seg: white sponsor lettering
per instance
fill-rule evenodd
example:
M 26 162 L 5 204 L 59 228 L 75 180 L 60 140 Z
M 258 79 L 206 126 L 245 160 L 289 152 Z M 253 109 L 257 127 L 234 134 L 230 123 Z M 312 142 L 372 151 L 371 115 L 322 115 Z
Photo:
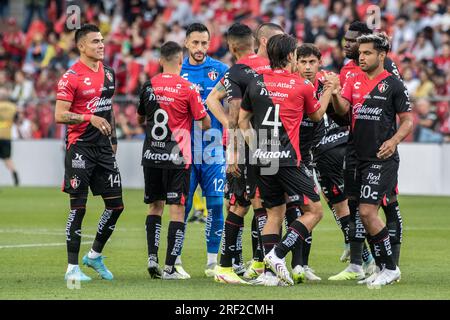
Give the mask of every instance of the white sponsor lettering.
M 143 156 L 143 158 L 150 160 L 161 161 L 177 161 L 179 160 L 179 156 L 178 154 L 158 153 L 153 153 L 149 150 L 146 150 Z
M 276 152 L 268 151 L 262 151 L 261 149 L 257 149 L 253 155 L 254 158 L 268 159 L 271 158 L 290 158 L 290 151 L 274 151 Z
M 349 131 L 344 131 L 346 132 L 342 132 L 335 134 L 333 134 L 329 136 L 324 136 L 320 142 L 319 144 L 321 145 L 330 144 L 335 142 L 344 137 L 349 135 Z
M 111 98 L 99 97 L 97 96 L 93 98 L 87 103 L 86 107 L 89 111 L 93 113 L 97 112 L 110 110 L 112 106 L 112 100 Z

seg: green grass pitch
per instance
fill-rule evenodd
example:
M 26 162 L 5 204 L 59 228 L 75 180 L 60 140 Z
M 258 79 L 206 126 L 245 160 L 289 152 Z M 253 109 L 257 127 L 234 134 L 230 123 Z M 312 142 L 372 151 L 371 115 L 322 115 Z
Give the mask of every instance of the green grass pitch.
M 301 284 L 291 287 L 266 287 L 238 286 L 218 284 L 203 275 L 206 253 L 203 224 L 188 224 L 183 254 L 183 265 L 193 278 L 185 281 L 150 280 L 146 268 L 146 243 L 144 222 L 147 208 L 142 199 L 144 193 L 140 190 L 124 190 L 125 211 L 118 222 L 115 233 L 105 249 L 106 264 L 116 277 L 112 282 L 100 280 L 91 269 L 83 268 L 87 274 L 93 277 L 93 282 L 82 284 L 80 290 L 69 290 L 63 278 L 66 268 L 65 225 L 68 214 L 68 197 L 56 188 L 0 188 L 0 299 L 221 299 L 226 300 L 251 299 L 446 299 L 450 299 L 450 197 L 435 197 L 401 196 L 399 200 L 405 228 L 401 260 L 402 282 L 376 290 L 371 290 L 352 281 L 335 283 L 325 279 L 342 270 L 346 265 L 337 260 L 343 249 L 341 232 L 336 225 L 329 210 L 325 209 L 324 218 L 313 234 L 313 242 L 310 264 L 322 278 L 322 282 Z M 79 259 L 90 247 L 103 206 L 100 198 L 90 197 L 83 226 L 83 242 Z M 168 216 L 164 216 L 163 223 L 162 245 L 160 249 L 160 260 L 164 262 Z M 250 233 L 247 227 L 244 234 L 244 252 L 246 261 L 251 257 Z M 251 214 L 246 218 L 246 225 L 249 226 Z

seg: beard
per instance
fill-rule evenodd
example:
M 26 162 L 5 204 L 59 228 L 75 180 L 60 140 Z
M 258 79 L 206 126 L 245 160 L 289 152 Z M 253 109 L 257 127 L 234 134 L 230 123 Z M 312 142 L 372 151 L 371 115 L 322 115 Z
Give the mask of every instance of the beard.
M 361 69 L 365 72 L 371 72 L 378 68 L 380 63 L 379 61 L 378 61 L 371 65 L 367 65 L 367 63 L 364 68 L 362 66 Z
M 192 54 L 191 55 L 192 59 L 195 61 L 200 63 L 201 62 L 205 59 L 205 56 L 206 54 L 200 52 L 196 52 Z M 201 54 L 201 58 L 199 59 L 195 56 L 198 55 Z

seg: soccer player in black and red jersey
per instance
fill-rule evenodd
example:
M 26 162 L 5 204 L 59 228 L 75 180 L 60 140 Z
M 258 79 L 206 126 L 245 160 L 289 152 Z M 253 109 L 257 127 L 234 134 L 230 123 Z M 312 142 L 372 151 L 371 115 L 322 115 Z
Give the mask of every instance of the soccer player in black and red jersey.
M 340 222 L 349 218 L 349 210 L 343 188 L 343 181 L 342 166 L 349 132 L 347 127 L 339 125 L 326 113 L 320 122 L 314 122 L 305 114 L 301 123 L 300 132 L 300 150 L 302 161 L 311 172 L 315 171 L 324 196 L 344 234 L 344 240 L 346 240 L 347 231 Z M 299 75 L 313 83 L 316 90 L 317 99 L 323 94 L 326 77 L 331 73 L 324 71 L 319 71 L 321 66 L 321 52 L 312 44 L 304 44 L 297 48 L 297 68 Z M 311 247 L 312 236 L 294 249 L 291 263 L 294 282 L 299 283 L 305 280 L 315 281 L 321 280 L 308 265 L 309 255 Z M 293 222 L 301 212 L 297 202 L 287 202 L 286 217 L 287 225 Z M 334 110 L 331 103 L 328 107 L 327 113 Z
M 295 74 L 297 40 L 289 35 L 275 35 L 268 41 L 267 50 L 272 70 L 255 78 L 248 86 L 242 101 L 239 119 L 239 125 L 251 150 L 251 162 L 255 163 L 260 172 L 257 176 L 257 183 L 268 217 L 262 233 L 262 242 L 266 253 L 264 261 L 285 285 L 292 285 L 293 281 L 283 259 L 291 249 L 309 237 L 311 232 L 323 215 L 320 198 L 311 173 L 301 161 L 299 136 L 300 124 L 305 112 L 312 121 L 319 121 L 323 117 L 331 97 L 331 88 L 327 87 L 319 101 L 315 97 L 315 89 L 311 82 Z M 299 201 L 304 214 L 289 225 L 288 231 L 281 242 L 279 234 L 286 210 L 285 201 L 285 193 L 291 201 Z M 267 285 L 281 285 L 276 282 L 267 282 Z
M 83 258 L 83 264 L 95 269 L 103 279 L 112 280 L 113 276 L 103 263 L 102 250 L 113 231 L 117 221 L 123 209 L 121 177 L 115 157 L 117 146 L 114 117 L 112 107 L 112 99 L 115 88 L 115 78 L 114 71 L 109 67 L 103 64 L 104 52 L 103 38 L 97 26 L 88 24 L 83 26 L 75 32 L 75 41 L 80 53 L 80 59 L 63 75 L 58 84 L 55 118 L 57 123 L 63 123 L 68 125 L 66 141 L 65 173 L 63 191 L 69 193 L 71 208 L 66 227 L 66 235 L 68 258 L 69 264 L 66 275 L 66 279 L 82 281 L 92 280 L 82 272 L 78 265 L 78 255 L 80 250 L 82 221 L 86 211 L 86 205 L 89 187 L 94 195 L 101 195 L 105 204 L 105 209 L 100 219 L 96 236 L 91 250 Z
M 393 255 L 389 232 L 385 224 L 378 215 L 378 209 L 384 197 L 390 194 L 397 182 L 399 163 L 399 155 L 396 146 L 412 131 L 412 118 L 408 92 L 401 80 L 391 73 L 384 69 L 385 58 L 389 50 L 389 40 L 385 34 L 371 34 L 358 37 L 359 51 L 359 65 L 364 73 L 357 73 L 347 79 L 341 92 L 333 90 L 333 104 L 337 113 L 343 115 L 350 111 L 353 142 L 357 161 L 356 166 L 356 180 L 360 189 L 359 200 L 359 212 L 367 234 L 368 239 L 377 264 L 380 270 L 361 282 L 372 286 L 376 286 L 389 284 L 399 279 L 401 274 Z M 397 130 L 396 115 L 400 120 L 400 124 Z
M 344 171 L 344 186 L 348 201 L 350 212 L 350 218 L 348 222 L 348 232 L 349 244 L 340 259 L 343 262 L 350 260 L 350 264 L 341 272 L 329 278 L 329 280 L 349 280 L 360 279 L 373 273 L 374 269 L 373 258 L 365 244 L 366 233 L 359 215 L 358 208 L 359 189 L 355 178 L 356 164 L 356 157 L 353 143 L 352 132 L 350 132 L 345 160 Z M 359 55 L 357 38 L 362 35 L 372 34 L 372 30 L 368 28 L 365 23 L 358 21 L 353 21 L 350 26 L 344 37 L 345 40 L 344 51 L 349 61 L 340 71 L 339 79 L 339 83 L 342 88 L 346 80 L 358 73 L 363 73 L 359 65 Z M 399 259 L 402 236 L 402 220 L 397 199 L 398 188 L 396 184 L 392 191 L 383 200 L 381 205 L 385 213 L 388 226 L 391 236 L 394 258 L 398 266 Z M 398 69 L 394 62 L 386 56 L 384 63 L 384 69 L 401 79 Z
M 260 47 L 255 55 L 253 33 L 249 27 L 238 22 L 230 27 L 227 33 L 227 40 L 230 51 L 237 61 L 227 72 L 222 80 L 216 86 L 208 97 L 206 103 L 211 111 L 223 124 L 229 133 L 227 151 L 228 168 L 227 181 L 230 191 L 230 207 L 225 223 L 225 231 L 220 261 L 220 266 L 216 269 L 215 280 L 224 283 L 239 283 L 243 282 L 232 268 L 232 259 L 238 260 L 242 252 L 242 235 L 245 217 L 251 203 L 254 210 L 254 220 L 253 224 L 258 227 L 251 231 L 259 234 L 266 221 L 266 211 L 262 206 L 257 189 L 254 173 L 254 168 L 244 161 L 248 159 L 248 149 L 238 145 L 237 132 L 238 116 L 243 95 L 249 82 L 259 75 L 271 69 L 267 58 L 266 47 L 267 40 L 274 35 L 284 33 L 280 26 L 273 24 L 264 24 L 259 27 L 256 33 L 259 37 Z M 253 247 L 253 261 L 244 274 L 244 278 L 251 279 L 258 277 L 264 270 L 262 250 L 257 250 L 258 244 L 258 237 L 254 238 L 252 233 Z M 228 117 L 224 112 L 220 101 L 226 97 L 230 108 Z
M 145 191 L 144 202 L 150 205 L 146 221 L 146 226 L 148 250 L 148 270 L 151 278 L 174 279 L 188 279 L 186 275 L 177 271 L 175 261 L 181 250 L 184 238 L 185 224 L 184 220 L 186 199 L 189 192 L 189 186 L 191 167 L 192 162 L 190 133 L 193 120 L 202 120 L 202 129 L 207 130 L 211 125 L 211 120 L 204 107 L 199 93 L 195 85 L 179 76 L 183 60 L 183 49 L 174 42 L 169 41 L 162 46 L 160 62 L 164 71 L 155 76 L 149 81 L 145 83 L 141 91 L 138 111 L 138 122 L 142 124 L 146 123 L 146 137 L 144 141 L 142 157 L 145 185 Z M 168 229 L 168 243 L 164 270 L 161 272 L 158 263 L 158 254 L 161 226 L 161 218 L 165 204 L 169 205 L 170 221 Z

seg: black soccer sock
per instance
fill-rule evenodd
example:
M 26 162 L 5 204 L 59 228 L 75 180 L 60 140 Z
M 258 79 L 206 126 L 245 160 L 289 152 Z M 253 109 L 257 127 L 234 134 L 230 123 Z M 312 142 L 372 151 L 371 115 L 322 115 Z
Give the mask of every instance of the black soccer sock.
M 258 236 L 258 246 L 256 254 L 257 261 L 262 262 L 265 254 L 264 253 L 262 237 L 262 231 L 267 221 L 267 212 L 265 208 L 257 208 L 259 209 L 254 209 L 254 214 L 256 218 L 256 223 L 257 229 L 256 229 Z
M 309 261 L 309 257 L 311 249 L 312 243 L 312 233 L 309 233 L 309 234 L 302 244 L 304 244 L 304 248 L 302 252 L 303 260 L 303 266 L 308 265 Z
M 12 171 L 13 181 L 14 179 L 14 185 L 17 186 L 19 185 L 19 179 L 17 171 Z
M 350 254 L 350 264 L 362 265 L 362 255 L 366 234 L 365 229 L 360 217 L 358 207 L 358 202 L 354 200 L 348 200 L 350 212 L 349 226 L 349 230 Z
M 372 238 L 368 233 L 367 236 L 367 241 L 369 245 L 371 253 L 375 260 L 376 265 L 378 266 L 380 270 L 382 269 L 382 265 L 380 259 L 375 255 L 375 251 L 374 244 L 372 242 Z
M 374 245 L 374 250 L 375 258 L 378 257 L 380 264 L 385 266 L 387 269 L 394 270 L 397 268 L 393 260 L 392 251 L 390 241 L 388 227 L 384 227 L 378 234 L 371 236 L 370 242 Z
M 153 259 L 156 262 L 158 262 L 158 251 L 160 242 L 161 230 L 161 216 L 157 215 L 148 215 L 146 219 L 146 231 L 147 239 L 148 255 L 149 259 Z
M 256 214 L 254 214 L 252 219 L 251 228 L 251 232 L 252 250 L 253 258 L 254 260 L 258 260 L 260 255 L 259 245 L 259 241 L 257 227 L 257 223 Z
M 350 215 L 346 215 L 348 216 L 344 216 L 338 219 L 339 225 L 341 229 L 344 236 L 344 240 L 345 244 L 348 244 L 349 242 L 349 229 Z
M 243 220 L 242 225 L 239 230 L 236 242 L 236 247 L 234 257 L 234 262 L 232 262 L 236 265 L 240 265 L 244 264 L 243 258 L 242 247 L 243 236 L 244 228 L 244 222 Z
M 392 252 L 394 261 L 396 265 L 399 265 L 400 252 L 402 240 L 403 230 L 402 218 L 401 215 L 398 202 L 396 201 L 382 207 L 386 216 L 386 225 L 388 229 L 392 248 Z
M 176 258 L 180 255 L 184 239 L 185 226 L 184 222 L 171 221 L 169 224 L 167 238 L 168 242 L 166 256 L 165 265 L 171 267 L 175 265 Z M 173 271 L 173 267 L 172 270 L 168 270 L 169 272 Z
M 124 209 L 122 197 L 117 197 L 119 198 L 104 199 L 105 209 L 100 219 L 96 236 L 92 248 L 96 253 L 101 253 L 106 243 L 114 231 L 115 227 L 117 221 Z
M 239 233 L 244 224 L 244 219 L 241 217 L 230 211 L 227 216 L 225 223 L 224 231 L 223 235 L 221 252 L 220 263 L 220 267 L 231 267 L 233 258 L 236 256 L 236 249 L 237 241 L 239 237 Z
M 363 262 L 368 262 L 370 258 L 371 254 L 371 253 L 365 242 L 364 243 L 362 255 L 362 258 Z
M 275 246 L 275 254 L 280 258 L 284 258 L 290 250 L 294 247 L 305 241 L 310 234 L 305 225 L 303 225 L 300 221 L 296 220 L 290 225 L 286 234 L 283 238 L 280 243 Z
M 286 224 L 287 225 L 286 230 L 288 230 L 289 226 L 294 222 L 301 213 L 300 209 L 297 204 L 293 203 L 288 203 L 286 206 L 286 212 L 285 216 Z M 291 264 L 292 268 L 294 268 L 298 265 L 302 266 L 303 264 L 304 266 L 303 259 L 304 244 L 303 243 L 300 245 L 296 246 L 292 248 L 292 257 Z
M 87 195 L 83 198 L 70 199 L 70 203 L 71 209 L 68 218 L 66 226 L 66 241 L 68 257 L 68 263 L 70 264 L 77 265 L 81 242 L 81 229 L 82 223 L 86 210 Z

